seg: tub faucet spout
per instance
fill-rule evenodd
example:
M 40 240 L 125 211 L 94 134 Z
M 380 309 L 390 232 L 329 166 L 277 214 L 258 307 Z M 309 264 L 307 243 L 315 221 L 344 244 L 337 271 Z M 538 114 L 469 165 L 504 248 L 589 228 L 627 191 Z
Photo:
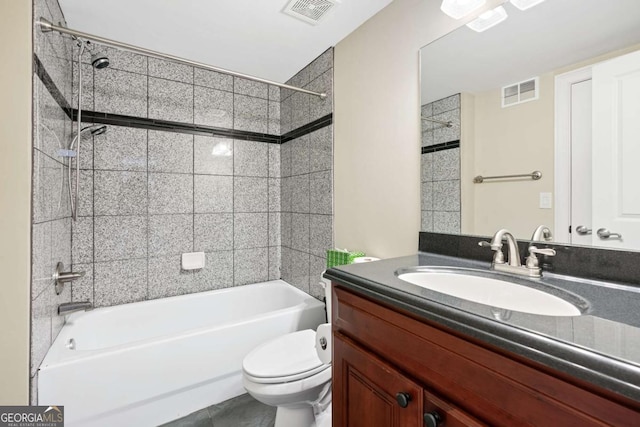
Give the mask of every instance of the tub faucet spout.
M 65 315 L 70 314 L 77 311 L 82 311 L 91 310 L 93 307 L 91 302 L 87 301 L 80 301 L 78 302 L 72 302 L 60 304 L 58 307 L 58 315 Z

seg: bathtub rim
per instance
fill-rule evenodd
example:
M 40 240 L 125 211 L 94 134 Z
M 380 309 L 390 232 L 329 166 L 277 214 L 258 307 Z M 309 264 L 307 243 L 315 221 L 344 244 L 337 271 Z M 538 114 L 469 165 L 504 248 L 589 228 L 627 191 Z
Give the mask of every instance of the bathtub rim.
M 149 300 L 140 301 L 114 306 L 100 307 L 88 312 L 78 312 L 67 315 L 62 329 L 53 342 L 37 371 L 47 370 L 77 362 L 77 361 L 95 359 L 141 348 L 154 344 L 173 340 L 179 337 L 193 337 L 229 327 L 254 322 L 259 318 L 267 319 L 298 311 L 304 311 L 305 309 L 324 308 L 325 304 L 314 297 L 294 286 L 280 279 L 275 280 L 212 290 Z M 238 321 L 225 323 L 213 327 L 207 325 L 163 335 L 154 336 L 131 342 L 127 342 L 113 346 L 84 350 L 68 349 L 67 344 L 69 339 L 67 323 L 77 319 L 97 313 L 104 314 L 126 310 L 141 304 L 151 304 L 159 302 L 170 302 L 170 300 L 181 300 L 231 292 L 237 288 L 254 287 L 264 288 L 278 286 L 296 294 L 302 298 L 297 304 L 276 310 L 265 312 L 244 318 Z

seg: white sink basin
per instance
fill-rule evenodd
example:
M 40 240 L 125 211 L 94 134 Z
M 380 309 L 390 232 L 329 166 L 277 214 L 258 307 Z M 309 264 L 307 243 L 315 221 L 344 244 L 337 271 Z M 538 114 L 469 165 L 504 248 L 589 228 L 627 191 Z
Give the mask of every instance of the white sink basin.
M 431 270 L 404 273 L 397 275 L 400 279 L 418 286 L 466 300 L 487 305 L 492 307 L 540 315 L 553 316 L 579 316 L 582 312 L 578 307 L 562 298 L 543 291 L 503 280 L 458 272 Z

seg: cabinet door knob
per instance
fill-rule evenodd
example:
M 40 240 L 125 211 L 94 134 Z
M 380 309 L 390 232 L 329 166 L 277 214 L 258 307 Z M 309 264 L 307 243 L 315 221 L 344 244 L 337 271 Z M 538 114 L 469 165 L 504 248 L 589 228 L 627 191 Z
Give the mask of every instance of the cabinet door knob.
M 398 392 L 396 395 L 396 399 L 400 407 L 405 408 L 409 405 L 410 400 L 411 402 L 411 397 L 408 393 L 404 392 Z
M 428 427 L 436 427 L 440 426 L 443 420 L 442 416 L 436 411 L 431 411 L 433 412 L 425 413 L 423 417 L 425 425 Z

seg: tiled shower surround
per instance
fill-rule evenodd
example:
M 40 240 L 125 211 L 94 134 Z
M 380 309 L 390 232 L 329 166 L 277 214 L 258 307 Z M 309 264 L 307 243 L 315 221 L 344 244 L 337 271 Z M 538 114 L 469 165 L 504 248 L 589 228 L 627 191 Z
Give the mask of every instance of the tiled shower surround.
M 331 202 L 332 134 L 331 125 L 281 144 L 109 125 L 106 134 L 85 138 L 82 149 L 79 219 L 73 225 L 73 269 L 87 271 L 87 276 L 73 285 L 72 300 L 90 300 L 98 307 L 209 290 L 281 278 L 310 293 L 310 274 L 319 275 L 324 264 L 324 252 L 332 243 L 332 206 Z M 83 105 L 87 110 L 268 134 L 280 136 L 280 129 L 292 129 L 294 134 L 301 127 L 332 112 L 332 99 L 320 100 L 310 95 L 282 92 L 276 87 L 107 48 L 112 65 L 100 70 L 84 66 Z M 314 90 L 331 92 L 332 50 L 329 50 L 289 81 Z M 189 272 L 181 270 L 181 253 L 193 251 L 206 253 L 206 268 Z M 309 242 L 312 223 L 317 243 L 312 247 Z
M 32 194 L 32 272 L 31 295 L 31 368 L 30 372 L 32 388 L 31 401 L 35 403 L 37 379 L 37 370 L 52 342 L 61 330 L 64 319 L 56 314 L 58 305 L 71 300 L 71 289 L 68 285 L 59 296 L 55 292 L 52 277 L 56 264 L 62 261 L 67 269 L 71 264 L 71 222 L 67 189 L 67 168 L 57 151 L 70 141 L 72 130 L 72 123 L 66 112 L 34 72 L 33 112 L 34 122 Z M 46 34 L 34 30 L 34 46 L 35 54 L 58 91 L 55 95 L 63 104 L 71 101 L 71 45 L 62 37 L 52 33 Z M 56 1 L 35 0 L 33 13 L 55 22 L 64 22 L 64 18 Z
M 420 112 L 423 117 L 452 122 L 453 126 L 449 128 L 441 124 L 422 120 L 421 191 L 422 231 L 444 233 L 459 234 L 461 224 L 460 167 L 460 94 L 452 96 L 423 105 Z
M 286 83 L 329 94 L 325 99 L 225 75 L 102 47 L 111 61 L 108 68 L 97 70 L 83 63 L 83 92 L 84 126 L 99 124 L 101 113 L 108 130 L 102 135 L 83 134 L 80 156 L 81 178 L 77 221 L 71 221 L 64 160 L 57 151 L 68 146 L 76 131 L 70 117 L 77 106 L 77 47 L 65 36 L 35 31 L 35 62 L 44 65 L 34 74 L 35 96 L 32 354 L 32 402 L 37 394 L 37 369 L 64 321 L 57 313 L 60 302 L 88 300 L 99 307 L 215 289 L 280 278 L 319 298 L 324 295 L 317 283 L 325 264 L 325 250 L 332 246 L 332 107 L 333 49 L 329 49 Z M 51 275 L 57 261 L 87 274 L 56 297 Z M 65 23 L 56 0 L 35 0 L 35 16 Z M 205 251 L 206 268 L 185 272 L 179 267 L 182 252 Z
M 73 285 L 73 300 L 90 300 L 97 306 L 112 305 L 202 291 L 279 278 L 278 240 L 279 224 L 278 145 L 115 126 L 109 126 L 107 132 L 84 144 L 87 169 L 81 170 L 81 185 L 79 219 L 73 225 L 73 243 L 72 252 L 74 269 L 86 271 L 87 276 Z M 181 270 L 181 253 L 206 252 L 206 268 L 192 272 Z M 211 155 L 215 150 L 223 150 L 224 155 Z
M 333 162 L 332 142 L 333 126 L 327 126 L 308 134 L 293 139 L 281 145 L 281 242 L 282 278 L 289 283 L 319 298 L 325 295 L 319 284 L 321 272 L 326 269 L 326 250 L 333 246 L 332 174 Z M 332 112 L 333 50 L 329 49 L 286 83 L 314 91 L 327 93 L 327 99 L 323 100 L 315 96 L 287 90 L 282 90 L 281 115 L 281 125 L 285 139 L 307 123 L 317 120 Z

